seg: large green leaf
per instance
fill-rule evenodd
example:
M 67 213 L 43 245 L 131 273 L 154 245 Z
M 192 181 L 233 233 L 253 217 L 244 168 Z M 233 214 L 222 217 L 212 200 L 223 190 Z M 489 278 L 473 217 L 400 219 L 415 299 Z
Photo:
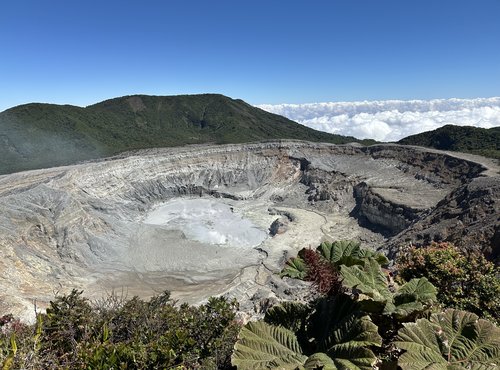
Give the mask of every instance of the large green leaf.
M 333 346 L 327 353 L 332 359 L 335 365 L 338 369 L 359 370 L 372 370 L 377 360 L 377 358 L 371 350 L 367 348 L 354 346 L 348 343 L 346 344 L 341 344 Z
M 345 368 L 361 369 L 370 368 L 376 360 L 374 353 L 366 347 L 373 346 L 380 346 L 382 342 L 382 338 L 378 334 L 377 326 L 370 320 L 368 316 L 363 316 L 358 303 L 354 302 L 351 298 L 345 295 L 340 295 L 335 297 L 322 298 L 317 303 L 315 311 L 309 321 L 309 337 L 313 340 L 318 350 L 328 354 L 339 368 L 344 368 L 346 363 L 351 363 L 350 367 Z
M 384 255 L 365 248 L 361 248 L 359 242 L 348 240 L 343 240 L 331 243 L 329 242 L 323 242 L 317 249 L 321 256 L 336 266 L 346 265 L 344 266 L 362 265 L 369 259 L 375 259 L 381 266 L 390 263 Z
M 429 282 L 427 278 L 423 277 L 424 278 L 415 278 L 406 283 L 400 287 L 394 297 L 395 304 L 398 305 L 413 301 L 428 302 L 432 302 L 436 301 L 437 289 Z
M 495 369 L 500 368 L 500 329 L 490 322 L 479 318 L 474 314 L 467 312 L 453 309 L 449 309 L 444 312 L 431 315 L 430 319 L 420 319 L 413 323 L 404 324 L 403 328 L 399 330 L 396 345 L 406 351 L 399 359 L 398 364 L 403 370 L 410 369 Z
M 305 328 L 306 320 L 311 310 L 308 305 L 297 302 L 290 301 L 288 302 L 284 302 L 278 305 L 272 307 L 265 313 L 264 321 L 271 325 L 280 326 L 292 331 L 297 335 L 297 333 Z
M 336 370 L 338 369 L 335 365 L 334 361 L 330 357 L 324 353 L 319 352 L 314 354 L 309 357 L 304 365 L 304 370 L 315 370 L 319 369 L 324 370 Z
M 307 267 L 303 259 L 299 257 L 295 257 L 289 259 L 286 263 L 283 269 L 280 274 L 280 277 L 288 277 L 302 280 L 306 277 L 307 273 Z
M 337 241 L 332 243 L 328 242 L 324 242 L 316 249 L 325 259 L 334 264 L 336 264 L 344 257 L 350 256 L 353 257 L 358 257 L 360 248 L 360 243 L 354 241 L 345 240 L 341 241 Z
M 390 261 L 389 260 L 384 254 L 376 252 L 370 249 L 365 248 L 361 248 L 359 252 L 358 258 L 363 259 L 361 260 L 366 260 L 371 258 L 377 261 L 378 264 L 382 266 L 388 265 Z
M 309 331 L 309 337 L 314 339 L 317 344 L 318 351 L 326 351 L 334 345 L 345 343 L 349 343 L 355 346 L 379 346 L 381 343 L 381 338 L 378 334 L 376 325 L 372 323 L 368 316 L 365 316 L 361 310 L 360 305 L 347 295 L 340 295 L 333 297 L 327 297 L 319 299 L 315 307 L 315 311 L 310 318 L 308 327 Z
M 394 305 L 386 305 L 385 313 L 392 313 L 400 318 L 405 318 L 415 313 L 424 311 L 428 306 L 437 301 L 436 294 L 437 296 L 437 289 L 425 278 L 414 278 L 400 287 L 394 296 Z
M 393 294 L 389 288 L 389 280 L 382 270 L 381 266 L 373 259 L 369 259 L 364 266 L 341 266 L 341 274 L 343 278 L 342 284 L 354 293 L 358 295 L 358 299 L 363 309 L 368 312 L 382 313 L 386 315 L 392 315 L 398 319 L 403 320 L 413 319 L 414 315 L 423 312 L 436 301 L 437 289 L 425 278 L 413 279 L 402 286 Z
M 313 314 L 308 306 L 292 303 L 280 305 L 269 310 L 265 320 L 281 326 L 273 326 L 265 322 L 250 323 L 241 330 L 232 358 L 232 363 L 240 369 L 263 369 L 276 368 L 289 369 L 301 368 L 312 369 L 316 366 L 322 366 L 326 369 L 342 369 L 365 370 L 371 369 L 377 358 L 368 347 L 381 345 L 382 339 L 378 333 L 377 327 L 360 309 L 360 305 L 347 295 L 340 295 L 333 297 L 325 297 L 320 299 L 315 303 Z M 283 325 L 298 331 L 306 339 L 299 342 L 296 335 L 291 331 L 283 327 Z M 302 354 L 314 354 L 308 358 Z
M 359 294 L 359 300 L 362 304 L 364 309 L 371 312 L 381 312 L 385 307 L 387 303 L 392 303 L 393 296 L 388 287 L 387 278 L 380 266 L 374 259 L 369 259 L 364 266 L 341 266 L 341 275 L 343 278 L 342 284 L 354 292 Z
M 231 360 L 233 365 L 242 370 L 277 369 L 295 369 L 305 363 L 307 356 L 303 355 L 295 334 L 289 330 L 282 327 L 274 326 L 268 324 L 262 321 L 248 323 L 240 332 L 238 340 L 235 345 Z
M 377 360 L 376 358 L 370 350 L 362 348 L 353 348 L 346 345 L 338 345 L 336 348 L 337 358 L 332 358 L 328 355 L 324 353 L 316 353 L 308 358 L 304 366 L 304 370 L 315 370 L 319 369 L 326 370 L 372 370 L 374 365 Z

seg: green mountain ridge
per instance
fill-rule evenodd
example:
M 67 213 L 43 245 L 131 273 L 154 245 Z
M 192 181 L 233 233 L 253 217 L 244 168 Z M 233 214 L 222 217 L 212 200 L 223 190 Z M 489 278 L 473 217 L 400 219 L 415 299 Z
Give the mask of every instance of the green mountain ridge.
M 425 132 L 407 137 L 400 140 L 397 144 L 423 146 L 442 150 L 457 151 L 481 155 L 493 158 L 500 159 L 500 127 L 494 127 L 489 129 L 467 126 L 446 125 L 435 130 Z
M 192 144 L 217 144 L 240 143 L 281 139 L 293 139 L 340 144 L 358 142 L 366 145 L 373 144 L 375 140 L 363 140 L 314 130 L 283 117 L 254 107 L 239 99 L 234 99 L 218 94 L 163 96 L 134 95 L 115 98 L 85 107 L 36 103 L 31 103 L 11 108 L 0 113 L 0 174 L 71 164 L 87 160 L 103 158 L 131 150 Z M 500 159 L 500 127 L 488 129 L 464 126 L 446 125 L 436 130 L 413 135 L 401 140 L 397 144 L 422 146 L 444 150 L 467 152 Z
M 294 139 L 341 144 L 351 142 L 370 144 L 374 142 L 317 131 L 275 114 L 269 113 L 239 100 L 216 94 L 164 96 L 133 95 L 116 98 L 85 107 L 33 103 L 17 106 L 0 113 L 0 174 L 64 165 L 86 160 L 106 157 L 129 150 L 209 143 L 219 144 L 248 142 L 275 139 Z

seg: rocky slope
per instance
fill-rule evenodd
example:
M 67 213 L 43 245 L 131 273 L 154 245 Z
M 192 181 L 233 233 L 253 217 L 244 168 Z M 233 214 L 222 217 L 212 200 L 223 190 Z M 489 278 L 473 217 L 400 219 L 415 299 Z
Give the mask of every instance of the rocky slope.
M 498 262 L 500 255 L 500 178 L 478 177 L 452 191 L 433 208 L 428 210 L 411 225 L 390 241 L 389 254 L 394 256 L 401 245 L 411 243 L 417 245 L 426 245 L 433 241 L 449 241 L 460 247 L 479 250 L 489 258 Z
M 214 294 L 226 294 L 240 299 L 242 309 L 252 313 L 270 299 L 295 297 L 303 291 L 292 282 L 286 282 L 276 277 L 286 258 L 307 245 L 314 246 L 324 239 L 357 238 L 367 245 L 394 253 L 404 243 L 437 240 L 460 240 L 469 231 L 464 247 L 481 247 L 492 256 L 498 255 L 499 176 L 494 164 L 456 157 L 443 152 L 393 145 L 363 146 L 322 144 L 294 141 L 279 141 L 265 143 L 217 146 L 193 146 L 174 149 L 151 149 L 91 163 L 0 176 L 0 311 L 32 316 L 34 299 L 42 309 L 57 291 L 67 292 L 71 288 L 83 288 L 90 297 L 99 297 L 114 290 L 129 295 L 149 295 L 169 288 L 177 299 L 196 303 Z M 200 242 L 166 222 L 153 225 L 144 221 L 159 207 L 175 197 L 215 200 L 269 235 L 258 247 L 249 247 L 219 243 Z M 217 217 L 202 216 L 200 223 L 209 228 L 218 222 Z M 187 208 L 185 217 L 196 217 Z

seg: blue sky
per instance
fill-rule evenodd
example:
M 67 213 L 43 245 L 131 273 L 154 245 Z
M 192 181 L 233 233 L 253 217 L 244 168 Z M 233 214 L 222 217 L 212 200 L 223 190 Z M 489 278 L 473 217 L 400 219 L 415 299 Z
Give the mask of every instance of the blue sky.
M 33 101 L 87 105 L 111 97 L 137 93 L 162 95 L 209 92 L 221 93 L 256 104 L 297 103 L 386 99 L 422 99 L 460 97 L 464 98 L 500 96 L 500 0 L 441 0 L 245 1 L 189 1 L 126 1 L 17 0 L 0 2 L 0 111 L 14 105 Z

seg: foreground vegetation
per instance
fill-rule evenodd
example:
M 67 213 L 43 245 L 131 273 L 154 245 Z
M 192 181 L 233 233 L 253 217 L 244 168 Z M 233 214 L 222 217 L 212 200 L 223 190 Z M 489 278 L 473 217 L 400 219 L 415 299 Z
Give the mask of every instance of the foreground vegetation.
M 65 296 L 56 297 L 45 314 L 39 314 L 35 325 L 24 325 L 10 316 L 0 318 L 0 361 L 4 368 L 153 369 L 175 368 L 180 369 L 361 369 L 379 368 L 384 369 L 494 369 L 500 367 L 500 329 L 494 324 L 499 322 L 500 296 L 499 269 L 478 254 L 465 254 L 448 243 L 434 244 L 425 249 L 410 248 L 403 252 L 392 269 L 386 268 L 389 262 L 385 256 L 367 249 L 352 240 L 332 243 L 323 243 L 315 249 L 304 249 L 286 263 L 280 276 L 310 281 L 318 296 L 312 302 L 284 302 L 269 309 L 262 320 L 241 325 L 236 319 L 237 303 L 221 298 L 212 298 L 203 306 L 176 305 L 166 293 L 146 302 L 136 297 L 128 300 L 112 296 L 92 304 L 76 290 Z
M 438 290 L 437 300 L 445 307 L 451 307 L 472 312 L 483 318 L 494 321 L 500 326 L 500 269 L 478 252 L 464 253 L 449 243 L 433 243 L 425 248 L 418 248 L 412 247 L 400 254 L 395 269 L 398 273 L 398 281 L 405 281 L 417 277 L 425 276 Z
M 223 298 L 211 298 L 208 303 L 198 307 L 184 305 L 176 306 L 167 293 L 152 298 L 147 302 L 135 297 L 129 300 L 124 300 L 114 296 L 92 304 L 82 296 L 80 291 L 73 291 L 68 295 L 57 297 L 50 305 L 45 314 L 38 314 L 36 326 L 26 326 L 8 315 L 1 318 L 0 357 L 4 369 L 155 369 L 176 368 L 225 369 L 231 367 L 230 356 L 240 327 L 235 319 L 236 303 L 227 301 Z
M 268 311 L 263 322 L 248 325 L 242 330 L 233 355 L 233 362 L 241 369 L 276 368 L 370 369 L 374 367 L 386 369 L 493 369 L 500 366 L 500 330 L 493 322 L 485 320 L 473 313 L 460 310 L 465 307 L 493 320 L 498 320 L 500 292 L 499 269 L 478 254 L 465 255 L 450 244 L 434 244 L 428 248 L 409 248 L 396 263 L 396 268 L 390 270 L 383 268 L 389 262 L 383 255 L 364 249 L 356 242 L 344 241 L 333 243 L 324 243 L 314 250 L 304 248 L 296 257 L 289 260 L 282 272 L 284 276 L 311 281 L 315 288 L 327 293 L 315 302 L 306 304 L 285 303 Z

